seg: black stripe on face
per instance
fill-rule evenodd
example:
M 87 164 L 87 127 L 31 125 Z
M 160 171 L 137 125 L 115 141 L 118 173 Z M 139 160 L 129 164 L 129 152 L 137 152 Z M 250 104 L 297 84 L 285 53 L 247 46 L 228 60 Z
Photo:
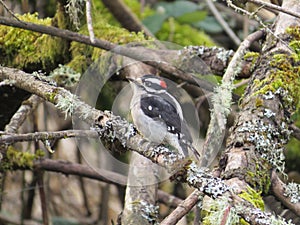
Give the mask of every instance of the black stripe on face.
M 156 76 L 152 75 L 146 75 L 142 77 L 142 81 L 145 88 L 147 90 L 151 92 L 155 91 L 155 90 L 157 91 L 166 89 L 166 85 L 165 81 Z

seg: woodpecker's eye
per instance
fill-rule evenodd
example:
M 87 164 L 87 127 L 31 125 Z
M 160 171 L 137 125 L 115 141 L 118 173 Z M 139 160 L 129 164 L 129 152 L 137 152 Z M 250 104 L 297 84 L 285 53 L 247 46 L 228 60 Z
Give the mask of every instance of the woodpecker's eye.
M 152 83 L 148 81 L 145 81 L 144 85 L 145 83 L 145 86 L 150 87 L 152 86 Z

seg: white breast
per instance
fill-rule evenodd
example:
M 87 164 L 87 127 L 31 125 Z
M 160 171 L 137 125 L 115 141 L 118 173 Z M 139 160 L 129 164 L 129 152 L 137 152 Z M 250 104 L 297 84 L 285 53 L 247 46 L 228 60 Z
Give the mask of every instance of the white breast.
M 140 102 L 138 101 L 134 101 L 132 102 L 131 103 L 131 112 L 134 124 L 142 135 L 147 139 L 152 142 L 158 143 L 158 144 L 162 143 L 165 138 L 167 132 L 167 128 L 164 122 L 159 119 L 154 120 L 143 114 L 141 109 L 140 108 Z

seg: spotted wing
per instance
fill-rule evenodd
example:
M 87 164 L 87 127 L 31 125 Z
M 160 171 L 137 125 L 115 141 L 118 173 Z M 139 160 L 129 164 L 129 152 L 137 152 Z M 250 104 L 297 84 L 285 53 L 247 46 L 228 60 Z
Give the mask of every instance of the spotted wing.
M 165 99 L 159 95 L 152 95 L 150 96 L 143 96 L 141 99 L 141 103 L 140 101 L 141 108 L 146 115 L 154 119 L 160 120 L 164 121 L 166 125 L 169 132 L 176 134 L 180 134 L 181 132 L 181 126 L 182 120 L 179 115 L 175 106 Z

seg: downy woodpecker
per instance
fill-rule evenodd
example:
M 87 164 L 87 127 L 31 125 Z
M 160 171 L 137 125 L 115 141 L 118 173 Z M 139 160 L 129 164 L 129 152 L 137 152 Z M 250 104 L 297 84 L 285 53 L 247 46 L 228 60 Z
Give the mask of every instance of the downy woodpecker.
M 200 156 L 192 144 L 192 137 L 190 133 L 186 122 L 183 116 L 182 108 L 179 103 L 167 90 L 167 83 L 160 77 L 150 74 L 136 79 L 129 79 L 133 92 L 133 96 L 131 100 L 130 106 L 133 122 L 141 134 L 148 140 L 159 144 L 162 143 L 166 143 L 173 147 L 179 153 L 184 156 L 188 156 L 190 151 L 192 151 L 198 161 Z

